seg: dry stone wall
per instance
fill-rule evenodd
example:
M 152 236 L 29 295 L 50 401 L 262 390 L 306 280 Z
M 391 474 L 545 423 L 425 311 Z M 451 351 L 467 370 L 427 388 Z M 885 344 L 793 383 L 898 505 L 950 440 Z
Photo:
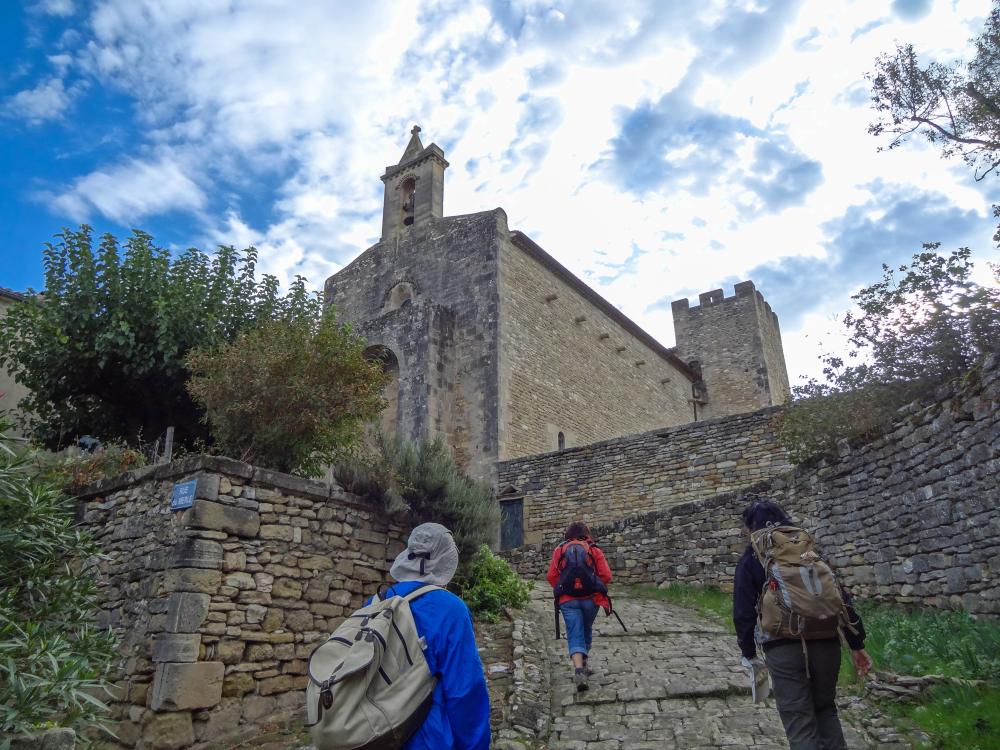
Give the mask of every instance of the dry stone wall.
M 118 629 L 123 638 L 114 708 L 115 730 L 122 746 L 166 750 L 253 735 L 264 721 L 297 719 L 304 702 L 307 659 L 318 640 L 326 636 L 386 578 L 388 563 L 404 546 L 404 529 L 388 524 L 381 511 L 331 485 L 267 471 L 227 459 L 196 457 L 165 466 L 145 468 L 90 488 L 80 497 L 80 518 L 108 556 L 100 562 L 102 623 Z M 196 480 L 196 496 L 190 509 L 172 512 L 169 507 L 175 482 Z
M 791 468 L 785 450 L 777 443 L 775 419 L 779 410 L 767 409 L 753 413 L 668 428 L 557 452 L 501 462 L 498 466 L 499 487 L 503 497 L 523 497 L 524 535 L 526 543 L 555 542 L 571 520 L 583 520 L 592 526 L 661 509 L 752 484 Z
M 939 401 L 931 406 L 904 410 L 894 428 L 879 440 L 855 447 L 843 443 L 838 454 L 735 492 L 731 492 L 598 526 L 594 531 L 620 583 L 657 583 L 676 581 L 730 588 L 735 564 L 747 544 L 738 519 L 749 498 L 763 496 L 780 501 L 794 518 L 815 532 L 829 559 L 854 595 L 905 604 L 961 609 L 978 614 L 1000 615 L 1000 357 L 994 356 L 962 388 L 942 393 Z M 505 553 L 524 575 L 542 576 L 552 548 L 537 544 Z

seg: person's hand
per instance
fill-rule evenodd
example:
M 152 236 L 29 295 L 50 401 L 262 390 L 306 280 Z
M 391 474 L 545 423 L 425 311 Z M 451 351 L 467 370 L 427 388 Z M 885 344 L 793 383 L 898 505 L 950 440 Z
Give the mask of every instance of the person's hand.
M 869 654 L 863 649 L 851 650 L 851 656 L 854 667 L 857 673 L 861 677 L 867 676 L 873 665 L 873 662 Z

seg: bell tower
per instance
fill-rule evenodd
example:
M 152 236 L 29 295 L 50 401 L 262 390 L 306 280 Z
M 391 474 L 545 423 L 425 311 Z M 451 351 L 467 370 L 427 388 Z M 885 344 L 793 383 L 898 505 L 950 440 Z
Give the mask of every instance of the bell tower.
M 424 147 L 419 137 L 420 127 L 415 125 L 411 131 L 411 138 L 398 164 L 387 168 L 381 179 L 385 185 L 382 230 L 382 241 L 425 223 L 432 218 L 441 218 L 443 214 L 443 187 L 444 171 L 449 165 L 445 159 L 443 150 L 435 144 Z

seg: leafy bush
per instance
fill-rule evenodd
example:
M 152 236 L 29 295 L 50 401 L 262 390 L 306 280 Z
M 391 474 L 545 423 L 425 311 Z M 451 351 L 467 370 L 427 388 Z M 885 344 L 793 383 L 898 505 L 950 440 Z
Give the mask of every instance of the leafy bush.
M 114 442 L 93 452 L 71 457 L 42 462 L 41 474 L 44 481 L 71 495 L 75 494 L 88 485 L 106 478 L 117 476 L 129 470 L 147 465 L 146 456 L 139 450 L 129 447 L 121 442 Z
M 530 596 L 530 585 L 518 576 L 507 561 L 494 555 L 487 545 L 482 545 L 473 557 L 466 576 L 461 582 L 460 595 L 469 607 L 475 617 L 488 622 L 496 622 L 505 607 L 521 608 L 527 604 Z
M 338 482 L 347 490 L 382 503 L 387 512 L 405 515 L 415 525 L 426 522 L 437 522 L 451 530 L 459 550 L 463 575 L 474 554 L 484 545 L 493 540 L 499 524 L 499 510 L 489 483 L 472 481 L 461 471 L 441 440 L 410 442 L 398 436 L 389 436 L 377 431 L 373 436 L 375 457 L 353 459 L 335 464 L 334 474 Z
M 11 307 L 0 322 L 0 361 L 30 392 L 20 406 L 28 415 L 34 439 L 49 449 L 60 449 L 85 433 L 107 441 L 118 437 L 136 445 L 140 435 L 156 436 L 173 424 L 178 446 L 207 436 L 201 413 L 184 388 L 189 375 L 183 361 L 193 347 L 211 348 L 234 338 L 237 333 L 283 314 L 296 300 L 294 296 L 279 297 L 276 277 L 255 278 L 257 250 L 221 247 L 211 256 L 192 248 L 174 258 L 168 250 L 155 246 L 151 236 L 136 229 L 121 247 L 115 237 L 106 233 L 96 247 L 89 225 L 77 231 L 66 230 L 44 249 L 45 285 L 41 296 L 31 295 Z
M 846 359 L 831 354 L 823 357 L 825 383 L 814 379 L 793 389 L 795 399 L 783 417 L 780 436 L 794 460 L 800 461 L 817 453 L 832 450 L 842 438 L 866 439 L 880 432 L 893 421 L 899 408 L 915 400 L 931 398 L 939 386 L 970 371 L 985 353 L 996 349 L 1000 340 L 1000 290 L 971 282 L 973 267 L 967 247 L 945 256 L 937 254 L 938 244 L 927 244 L 908 266 L 899 266 L 900 277 L 885 265 L 882 280 L 853 295 L 860 311 L 844 316 L 851 348 Z
M 16 456 L 4 434 L 10 425 L 0 422 L 0 739 L 51 724 L 80 728 L 100 727 L 107 706 L 97 697 L 107 687 L 116 645 L 112 632 L 97 628 L 93 623 L 96 610 L 96 574 L 91 565 L 99 552 L 90 538 L 74 527 L 73 501 L 33 474 L 31 456 Z
M 340 453 L 351 450 L 360 440 L 365 422 L 373 420 L 384 406 L 382 392 L 386 379 L 380 362 L 365 359 L 363 339 L 353 334 L 349 327 L 337 324 L 332 309 L 323 307 L 321 300 L 306 293 L 300 278 L 291 295 L 297 300 L 282 318 L 265 322 L 215 350 L 194 350 L 186 360 L 193 374 L 187 388 L 204 410 L 218 449 L 230 456 L 285 472 L 295 471 L 310 476 L 320 476 Z

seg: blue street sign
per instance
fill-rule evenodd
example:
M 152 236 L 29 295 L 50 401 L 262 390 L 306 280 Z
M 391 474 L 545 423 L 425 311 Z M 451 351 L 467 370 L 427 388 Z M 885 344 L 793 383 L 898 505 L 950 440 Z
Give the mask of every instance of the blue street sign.
M 186 509 L 191 507 L 195 498 L 197 485 L 197 479 L 176 483 L 174 484 L 170 505 L 170 509 L 174 511 Z

